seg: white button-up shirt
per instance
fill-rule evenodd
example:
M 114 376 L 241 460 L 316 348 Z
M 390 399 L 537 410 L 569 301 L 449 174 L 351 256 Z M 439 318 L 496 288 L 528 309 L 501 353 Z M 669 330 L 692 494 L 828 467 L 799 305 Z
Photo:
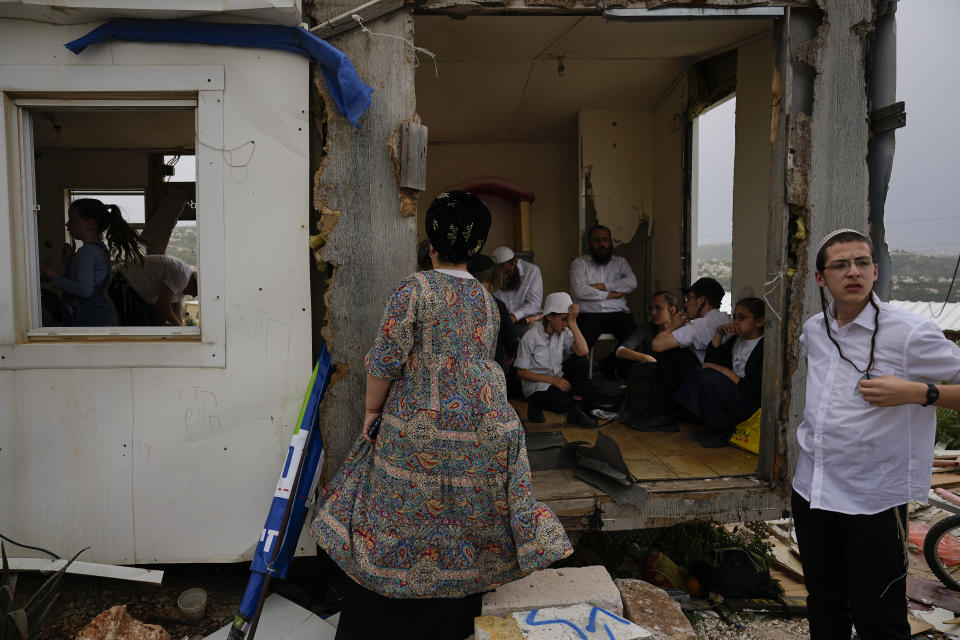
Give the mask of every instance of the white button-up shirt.
M 573 336 L 572 331 L 567 327 L 561 333 L 548 334 L 544 327 L 542 322 L 538 322 L 524 334 L 519 346 L 517 357 L 514 364 L 514 368 L 530 370 L 534 373 L 557 376 L 562 376 L 562 366 L 564 354 L 572 353 Z M 529 381 L 521 379 L 523 395 L 527 397 L 536 392 L 546 390 L 550 387 L 550 383 Z
M 597 264 L 591 255 L 587 254 L 574 259 L 571 264 L 570 273 L 572 298 L 579 306 L 581 312 L 590 313 L 630 312 L 625 298 L 607 299 L 608 292 L 627 294 L 635 290 L 637 286 L 636 277 L 625 257 L 612 256 L 610 261 L 604 265 Z M 603 282 L 607 291 L 597 289 L 589 285 Z
M 541 272 L 539 267 L 526 261 L 517 259 L 517 268 L 521 278 L 519 287 L 514 291 L 499 290 L 493 294 L 505 304 L 509 313 L 519 320 L 529 316 L 541 313 L 542 307 L 543 289 Z
M 839 356 L 837 348 L 827 336 L 823 314 L 818 314 L 806 321 L 800 341 L 807 358 L 805 416 L 796 433 L 800 452 L 792 487 L 814 508 L 849 514 L 874 514 L 911 501 L 926 502 L 930 487 L 936 422 L 935 407 L 910 404 L 892 407 L 876 407 L 866 402 L 856 389 L 863 375 Z M 933 322 L 879 301 L 880 310 L 872 378 L 887 374 L 913 381 L 937 384 L 960 382 L 960 348 L 950 342 Z M 828 311 L 831 332 L 843 349 L 843 354 L 863 370 L 868 365 L 875 310 L 869 303 L 856 319 L 840 328 L 835 321 L 833 304 Z
M 718 327 L 722 324 L 730 322 L 730 316 L 726 313 L 713 308 L 704 316 L 693 320 L 673 331 L 672 335 L 680 345 L 688 348 L 695 353 L 702 364 L 704 360 L 707 347 L 712 340 Z

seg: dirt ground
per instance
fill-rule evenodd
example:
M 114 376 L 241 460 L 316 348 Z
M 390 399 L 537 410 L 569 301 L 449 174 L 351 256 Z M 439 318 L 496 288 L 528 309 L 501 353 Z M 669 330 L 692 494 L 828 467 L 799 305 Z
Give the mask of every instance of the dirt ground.
M 153 585 L 74 575 L 65 575 L 60 595 L 44 627 L 32 640 L 72 640 L 80 629 L 101 612 L 113 606 L 125 604 L 132 616 L 141 621 L 160 625 L 176 640 L 205 636 L 230 623 L 236 613 L 250 574 L 248 562 L 228 564 L 200 564 L 152 565 L 147 568 L 164 570 L 163 585 Z M 294 563 L 287 581 L 274 581 L 274 591 L 320 615 L 327 615 L 337 610 L 341 599 L 343 575 L 337 567 L 324 558 L 297 558 Z M 201 587 L 208 593 L 208 602 L 205 617 L 198 623 L 188 623 L 182 619 L 177 606 L 177 598 L 181 592 L 190 587 Z M 40 574 L 21 573 L 17 583 L 18 602 L 22 603 L 44 579 Z

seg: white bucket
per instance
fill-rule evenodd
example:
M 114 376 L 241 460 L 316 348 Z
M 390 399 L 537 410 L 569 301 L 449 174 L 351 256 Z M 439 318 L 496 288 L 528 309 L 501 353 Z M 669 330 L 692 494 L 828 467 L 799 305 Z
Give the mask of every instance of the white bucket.
M 196 587 L 188 589 L 181 593 L 177 601 L 178 607 L 185 619 L 191 621 L 199 621 L 204 615 L 207 602 L 207 593 L 201 588 Z

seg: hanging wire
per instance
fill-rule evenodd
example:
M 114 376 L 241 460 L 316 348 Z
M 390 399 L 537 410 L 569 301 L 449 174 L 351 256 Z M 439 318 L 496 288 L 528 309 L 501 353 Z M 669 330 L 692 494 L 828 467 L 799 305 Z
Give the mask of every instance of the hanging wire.
M 412 40 L 391 34 L 376 32 L 371 30 L 363 24 L 361 16 L 357 14 L 352 14 L 351 18 L 357 22 L 362 32 L 366 33 L 370 35 L 399 40 L 411 47 L 414 51 L 415 68 L 420 66 L 420 60 L 416 53 L 421 52 L 430 56 L 435 68 L 435 76 L 439 78 L 439 73 L 436 54 L 425 48 L 417 46 Z
M 783 271 L 780 271 L 770 280 L 764 283 L 764 290 L 762 294 L 762 298 L 769 309 L 777 317 L 778 322 L 782 322 L 782 318 L 773 305 L 767 297 L 775 292 L 782 282 L 784 277 Z
M 960 254 L 958 258 L 945 299 L 939 311 L 932 316 L 938 319 L 943 312 L 948 302 L 954 286 L 960 266 Z M 930 308 L 932 312 L 932 304 Z

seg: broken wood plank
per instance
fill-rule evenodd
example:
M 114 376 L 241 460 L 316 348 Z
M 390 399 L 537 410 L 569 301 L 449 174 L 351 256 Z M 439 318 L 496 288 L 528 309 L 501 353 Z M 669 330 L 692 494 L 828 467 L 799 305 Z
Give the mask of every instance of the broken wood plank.
M 161 585 L 164 571 L 88 562 L 75 561 L 66 569 L 66 573 L 116 579 Z M 67 563 L 67 559 L 21 558 L 9 558 L 8 562 L 11 570 L 17 572 L 27 571 L 50 572 L 58 571 Z
M 955 613 L 960 612 L 960 598 L 957 593 L 944 586 L 940 582 L 921 578 L 907 574 L 907 595 L 909 599 L 926 604 L 944 608 Z
M 403 122 L 401 129 L 400 187 L 422 191 L 426 190 L 426 174 L 428 131 L 427 127 L 418 121 Z
M 960 486 L 960 473 L 942 473 L 932 477 L 931 487 L 937 488 L 938 487 L 949 487 Z

